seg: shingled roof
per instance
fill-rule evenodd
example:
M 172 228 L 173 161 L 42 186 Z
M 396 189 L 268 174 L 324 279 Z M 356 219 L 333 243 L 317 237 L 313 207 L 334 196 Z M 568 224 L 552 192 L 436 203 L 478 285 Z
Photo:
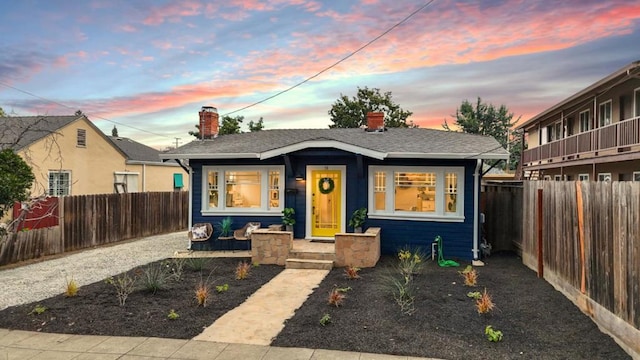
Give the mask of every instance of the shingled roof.
M 205 159 L 238 158 L 256 158 L 265 159 L 308 148 L 335 148 L 379 159 L 394 157 L 398 158 L 467 159 L 507 159 L 509 154 L 493 137 L 424 128 L 390 128 L 380 132 L 368 132 L 363 129 L 352 128 L 350 129 L 278 129 L 220 136 L 210 140 L 197 140 L 160 155 L 163 159 Z
M 11 148 L 18 151 L 47 136 L 56 132 L 60 129 L 83 116 L 72 115 L 70 116 L 39 116 L 17 117 L 0 117 L 0 149 Z
M 125 154 L 129 161 L 152 162 L 162 163 L 162 162 L 159 156 L 160 151 L 135 141 L 129 138 L 114 136 L 108 136 L 109 140 Z

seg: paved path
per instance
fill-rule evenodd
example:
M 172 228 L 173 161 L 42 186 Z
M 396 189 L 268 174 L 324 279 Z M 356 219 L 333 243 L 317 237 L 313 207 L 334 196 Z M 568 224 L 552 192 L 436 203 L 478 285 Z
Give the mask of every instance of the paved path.
M 240 343 L 258 345 L 269 345 L 272 341 L 284 327 L 284 322 L 293 316 L 295 312 L 303 303 L 329 272 L 328 270 L 286 269 L 279 274 L 253 294 L 242 304 L 221 317 L 193 340 L 198 340 L 233 343 Z

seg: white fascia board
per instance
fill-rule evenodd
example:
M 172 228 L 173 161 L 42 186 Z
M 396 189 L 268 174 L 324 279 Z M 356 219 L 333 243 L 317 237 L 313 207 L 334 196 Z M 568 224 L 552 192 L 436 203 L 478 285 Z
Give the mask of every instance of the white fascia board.
M 387 156 L 389 158 L 409 158 L 432 159 L 498 159 L 508 159 L 509 154 L 505 154 L 471 153 L 410 153 L 399 152 L 395 153 L 388 153 Z
M 262 160 L 271 158 L 297 151 L 312 148 L 334 148 L 345 151 L 381 160 L 387 157 L 387 153 L 380 152 L 333 140 L 325 140 L 319 141 L 306 141 L 275 149 L 261 153 L 259 158 Z
M 151 161 L 129 160 L 128 161 L 127 159 L 126 164 L 135 165 L 142 165 L 163 166 L 180 166 L 176 163 L 159 162 Z M 169 159 L 172 160 L 174 159 Z
M 162 159 L 174 160 L 175 159 L 228 159 L 251 158 L 260 158 L 260 154 L 256 153 L 207 153 L 205 154 L 161 154 L 160 157 Z

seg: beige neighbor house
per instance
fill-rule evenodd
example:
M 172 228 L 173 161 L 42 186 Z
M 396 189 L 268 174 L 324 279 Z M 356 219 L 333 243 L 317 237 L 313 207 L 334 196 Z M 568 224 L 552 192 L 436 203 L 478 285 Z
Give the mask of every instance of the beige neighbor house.
M 622 68 L 519 125 L 518 129 L 523 129 L 528 149 L 523 152 L 522 163 L 523 177 L 533 179 L 563 180 L 632 181 L 640 181 L 640 61 L 636 61 Z
M 161 152 L 126 138 L 108 137 L 93 124 L 86 116 L 82 115 L 60 116 L 7 117 L 0 118 L 0 148 L 13 148 L 32 168 L 35 178 L 31 193 L 35 196 L 46 195 L 55 196 L 96 194 L 120 192 L 161 191 L 186 190 L 188 173 L 177 163 L 162 162 L 158 156 Z

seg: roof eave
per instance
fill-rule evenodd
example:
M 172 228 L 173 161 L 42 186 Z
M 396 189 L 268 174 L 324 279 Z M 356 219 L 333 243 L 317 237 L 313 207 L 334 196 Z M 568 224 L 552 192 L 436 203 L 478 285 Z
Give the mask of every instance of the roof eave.
M 260 158 L 260 153 L 196 153 L 188 154 L 190 153 L 180 154 L 160 154 L 160 159 L 172 160 L 177 159 L 227 159 L 250 158 Z
M 305 141 L 267 151 L 263 152 L 259 154 L 261 160 L 268 159 L 293 152 L 310 148 L 333 148 L 353 153 L 362 155 L 380 160 L 386 159 L 388 153 L 381 152 L 342 142 L 333 140 L 312 140 L 310 141 Z
M 479 153 L 414 153 L 397 152 L 393 153 L 388 153 L 387 156 L 389 158 L 404 158 L 427 159 L 477 159 L 496 160 L 505 159 L 505 160 L 509 158 L 509 154 Z

